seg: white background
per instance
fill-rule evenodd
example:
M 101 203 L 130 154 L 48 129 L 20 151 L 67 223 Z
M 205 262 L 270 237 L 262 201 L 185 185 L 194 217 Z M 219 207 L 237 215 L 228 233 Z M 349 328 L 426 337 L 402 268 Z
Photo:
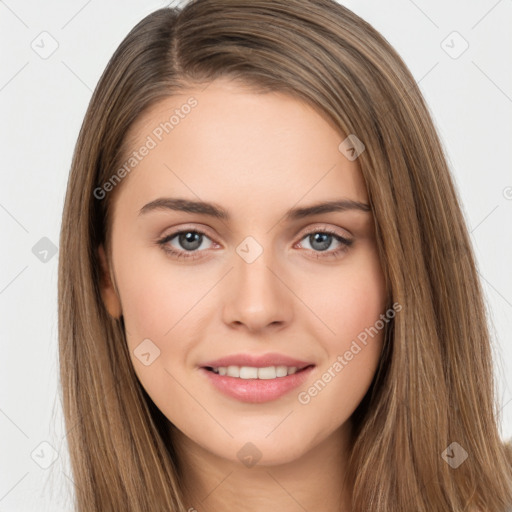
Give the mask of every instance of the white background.
M 0 0 L 0 43 L 2 48 L 0 74 L 1 141 L 0 222 L 2 237 L 0 275 L 0 378 L 0 511 L 71 511 L 69 500 L 71 486 L 58 387 L 57 342 L 57 254 L 42 263 L 31 250 L 43 236 L 58 246 L 62 207 L 73 148 L 93 90 L 110 56 L 130 29 L 147 14 L 167 4 L 163 1 L 74 0 L 70 1 Z M 381 32 L 399 52 L 415 76 L 426 99 L 448 155 L 476 253 L 493 326 L 503 438 L 512 438 L 512 268 L 512 57 L 512 0 L 483 0 L 478 2 L 409 0 L 371 1 L 342 1 Z M 44 60 L 30 46 L 45 30 L 59 43 L 56 51 Z M 457 53 L 462 42 L 451 33 L 456 30 L 470 45 L 458 58 L 452 58 L 444 49 Z M 55 449 L 56 461 L 46 470 L 35 462 L 48 462 L 53 449 L 41 442 L 47 442 Z

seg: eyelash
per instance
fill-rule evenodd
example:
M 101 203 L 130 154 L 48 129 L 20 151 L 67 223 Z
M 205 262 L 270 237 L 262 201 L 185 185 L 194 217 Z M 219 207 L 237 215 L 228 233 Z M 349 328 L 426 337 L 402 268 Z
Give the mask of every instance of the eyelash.
M 195 233 L 200 234 L 208 238 L 210 238 L 204 231 L 195 228 L 193 229 L 187 229 L 175 232 L 160 239 L 156 242 L 167 255 L 179 259 L 197 259 L 196 254 L 203 252 L 198 250 L 192 251 L 178 251 L 173 248 L 171 248 L 166 244 L 177 236 L 186 233 Z M 353 239 L 348 239 L 341 236 L 334 231 L 329 229 L 314 229 L 304 234 L 300 241 L 310 235 L 318 233 L 332 235 L 336 240 L 342 244 L 339 248 L 333 251 L 315 251 L 311 249 L 310 251 L 318 254 L 317 259 L 330 257 L 333 258 L 337 258 L 347 251 L 352 245 L 354 241 Z M 322 253 L 328 254 L 325 257 Z

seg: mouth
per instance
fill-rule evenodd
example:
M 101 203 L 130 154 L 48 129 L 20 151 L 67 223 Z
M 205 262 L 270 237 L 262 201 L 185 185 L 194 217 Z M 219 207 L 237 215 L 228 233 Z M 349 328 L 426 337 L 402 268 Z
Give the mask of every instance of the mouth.
M 302 367 L 272 366 L 261 367 L 237 366 L 232 365 L 225 367 L 204 366 L 200 368 L 202 375 L 206 378 L 206 382 L 223 395 L 240 402 L 256 404 L 268 402 L 289 396 L 293 390 L 305 384 L 317 365 L 311 364 Z

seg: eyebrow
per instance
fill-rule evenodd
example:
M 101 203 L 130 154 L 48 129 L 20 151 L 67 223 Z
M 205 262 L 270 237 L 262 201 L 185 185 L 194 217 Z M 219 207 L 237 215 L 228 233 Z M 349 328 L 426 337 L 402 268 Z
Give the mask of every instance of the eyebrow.
M 170 210 L 201 214 L 227 221 L 231 218 L 229 213 L 221 207 L 214 204 L 206 202 L 175 198 L 158 198 L 148 203 L 139 210 L 139 216 L 157 210 Z M 367 213 L 371 211 L 370 206 L 365 203 L 349 199 L 340 199 L 331 201 L 321 202 L 305 207 L 293 208 L 287 211 L 284 217 L 289 221 L 298 220 L 307 217 L 324 213 L 350 211 L 353 210 Z

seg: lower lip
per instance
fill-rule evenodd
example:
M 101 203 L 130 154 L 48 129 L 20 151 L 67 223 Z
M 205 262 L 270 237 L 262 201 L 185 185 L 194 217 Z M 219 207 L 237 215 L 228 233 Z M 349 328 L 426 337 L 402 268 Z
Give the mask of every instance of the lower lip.
M 223 376 L 203 368 L 201 370 L 215 387 L 224 394 L 243 402 L 256 403 L 262 403 L 271 401 L 277 399 L 303 384 L 315 367 L 311 366 L 300 371 L 285 377 L 278 377 L 274 379 L 245 379 Z

